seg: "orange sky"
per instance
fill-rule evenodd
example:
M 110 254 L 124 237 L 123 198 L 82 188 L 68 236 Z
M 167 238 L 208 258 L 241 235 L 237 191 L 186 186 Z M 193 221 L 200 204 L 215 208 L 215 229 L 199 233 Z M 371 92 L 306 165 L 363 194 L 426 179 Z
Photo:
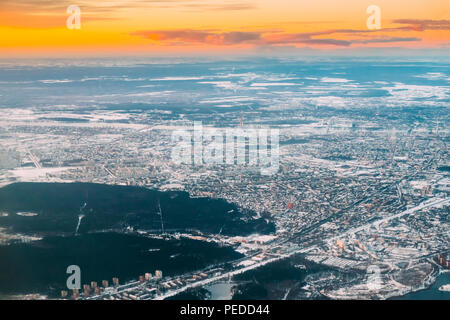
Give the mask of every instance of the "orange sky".
M 143 0 L 0 0 L 0 55 L 50 53 L 63 55 L 68 52 L 102 53 L 107 52 L 125 53 L 130 52 L 142 52 L 146 53 L 168 51 L 179 52 L 216 50 L 227 51 L 242 51 L 268 47 L 274 50 L 278 47 L 308 47 L 324 49 L 371 47 L 450 48 L 450 33 L 449 0 L 313 0 Z M 381 30 L 369 31 L 366 25 L 366 8 L 373 3 L 381 8 Z M 70 30 L 66 27 L 67 7 L 74 4 L 81 8 L 81 30 Z

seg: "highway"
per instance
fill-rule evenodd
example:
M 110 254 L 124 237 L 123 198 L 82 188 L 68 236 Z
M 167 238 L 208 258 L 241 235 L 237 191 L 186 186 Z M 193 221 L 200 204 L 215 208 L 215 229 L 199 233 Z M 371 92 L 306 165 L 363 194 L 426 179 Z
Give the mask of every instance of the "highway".
M 436 199 L 430 199 L 426 201 L 421 203 L 417 206 L 406 210 L 397 214 L 383 218 L 383 219 L 376 220 L 368 224 L 351 229 L 345 232 L 339 236 L 336 236 L 327 240 L 328 241 L 333 241 L 345 235 L 352 234 L 359 232 L 368 228 L 373 225 L 384 223 L 421 210 L 427 208 L 439 205 L 444 205 L 450 203 L 450 198 L 445 198 L 443 199 L 440 198 Z
M 27 151 L 31 160 L 37 169 L 42 169 L 42 167 L 40 163 L 38 158 L 28 149 L 27 150 Z

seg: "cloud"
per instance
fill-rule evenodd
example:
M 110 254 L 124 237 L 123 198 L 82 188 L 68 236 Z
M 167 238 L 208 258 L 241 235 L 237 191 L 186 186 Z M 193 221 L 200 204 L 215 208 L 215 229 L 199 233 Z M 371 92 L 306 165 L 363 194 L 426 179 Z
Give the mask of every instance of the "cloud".
M 131 34 L 137 36 L 163 42 L 169 45 L 172 44 L 178 44 L 182 43 L 187 44 L 200 44 L 223 45 L 231 45 L 245 43 L 253 43 L 261 41 L 261 34 L 256 32 L 241 32 L 237 31 L 233 32 L 224 32 L 220 33 L 208 31 L 190 30 L 171 30 L 167 31 L 140 31 Z
M 420 38 L 412 37 L 385 37 L 381 38 L 376 38 L 360 40 L 354 40 L 353 43 L 367 44 L 372 43 L 383 43 L 402 42 L 410 42 L 421 41 L 421 39 Z
M 303 44 L 323 45 L 343 46 L 350 46 L 352 43 L 350 41 L 335 39 L 307 39 L 305 40 L 297 42 Z
M 79 0 L 75 1 L 71 0 L 0 0 L 0 9 L 4 10 L 34 12 L 62 12 L 70 5 L 75 4 L 87 11 L 92 12 L 102 12 L 106 13 L 117 12 L 124 9 L 161 8 L 196 10 L 222 10 L 226 11 L 237 10 L 247 10 L 256 8 L 254 3 L 247 0 L 226 1 L 196 0 L 123 0 L 119 1 L 103 0 Z
M 185 3 L 177 7 L 180 8 L 187 9 L 191 11 L 207 11 L 205 10 L 214 11 L 232 11 L 251 10 L 257 8 L 253 3 L 243 2 L 230 2 L 226 3 L 222 2 L 217 4 L 209 3 Z
M 314 38 L 318 36 L 329 36 L 333 34 L 339 34 L 355 36 L 360 36 L 364 34 L 372 34 L 377 32 L 377 31 L 370 30 L 338 29 L 334 30 L 330 30 L 307 33 L 302 33 L 292 34 L 282 33 L 267 35 L 265 38 L 267 44 L 278 45 L 303 44 L 322 45 L 345 46 L 350 46 L 354 44 L 386 43 L 401 42 L 406 42 L 421 41 L 421 38 L 411 37 L 376 37 L 364 39 L 354 39 Z
M 138 36 L 151 40 L 163 45 L 195 45 L 199 44 L 216 45 L 235 45 L 242 44 L 264 46 L 290 46 L 307 45 L 328 46 L 347 47 L 356 44 L 385 43 L 421 41 L 421 38 L 411 37 L 390 37 L 356 38 L 355 37 L 367 33 L 372 33 L 375 31 L 367 30 L 339 29 L 305 33 L 288 33 L 268 31 L 250 32 L 243 32 L 239 31 L 229 32 L 219 32 L 211 30 L 197 30 L 185 29 L 183 30 L 168 30 L 140 31 L 132 33 L 131 35 Z M 354 39 L 320 38 L 316 38 L 320 36 L 329 36 L 333 34 L 342 34 L 347 36 L 351 35 Z
M 333 32 L 315 32 L 313 33 L 277 33 L 269 34 L 265 35 L 264 40 L 267 45 L 290 45 L 303 44 L 324 45 L 343 46 L 347 46 L 352 45 L 350 41 L 339 39 L 318 39 L 312 37 L 317 36 L 330 34 Z
M 112 9 L 109 7 L 98 7 L 94 5 L 90 5 L 86 0 L 62 0 L 58 1 L 50 0 L 0 0 L 0 26 L 14 27 L 19 28 L 60 28 L 66 26 L 66 21 L 68 16 L 67 11 L 68 6 L 74 3 L 80 7 L 82 12 L 82 22 L 99 21 L 114 21 L 118 19 L 113 16 L 104 14 Z M 98 0 L 98 5 L 102 2 Z M 91 1 L 90 3 L 96 3 Z
M 267 34 L 264 32 L 244 32 L 240 31 L 226 32 L 217 32 L 205 30 L 194 30 L 186 29 L 184 30 L 164 30 L 142 31 L 135 32 L 130 35 L 138 36 L 155 41 L 167 45 L 181 45 L 198 44 L 221 45 L 251 44 L 258 45 L 274 45 L 297 44 L 311 44 L 324 45 L 347 46 L 352 45 L 349 41 L 337 39 L 313 39 L 312 36 L 317 35 L 328 34 L 323 32 L 311 33 L 288 34 L 284 33 Z
M 410 19 L 397 19 L 392 21 L 394 23 L 408 25 L 402 28 L 414 31 L 437 30 L 450 30 L 450 20 L 430 20 Z
M 118 15 L 122 12 L 128 12 L 131 10 L 137 10 L 166 9 L 184 11 L 229 11 L 250 10 L 256 8 L 251 0 L 236 0 L 232 1 L 206 0 L 123 0 L 119 1 L 103 0 L 57 0 L 0 0 L 0 25 L 3 26 L 23 28 L 54 28 L 65 26 L 65 22 L 67 15 L 66 11 L 68 6 L 75 4 L 81 8 L 83 22 L 92 21 L 117 20 L 123 19 L 123 15 Z

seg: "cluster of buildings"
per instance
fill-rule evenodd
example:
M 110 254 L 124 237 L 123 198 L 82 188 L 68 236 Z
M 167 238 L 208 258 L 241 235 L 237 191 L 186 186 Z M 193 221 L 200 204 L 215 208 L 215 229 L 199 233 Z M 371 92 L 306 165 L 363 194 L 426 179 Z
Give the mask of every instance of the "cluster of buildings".
M 450 254 L 448 253 L 444 254 L 438 254 L 437 259 L 438 263 L 444 267 L 448 269 L 450 269 Z
M 277 228 L 276 237 L 269 242 L 247 244 L 218 235 L 202 235 L 206 239 L 215 239 L 220 242 L 237 244 L 247 256 L 245 266 L 308 248 L 314 248 L 309 260 L 341 269 L 362 269 L 368 265 L 378 263 L 394 274 L 401 271 L 407 262 L 409 268 L 445 250 L 448 245 L 448 210 L 449 182 L 448 171 L 438 169 L 448 164 L 447 131 L 414 130 L 402 120 L 389 123 L 397 129 L 392 130 L 372 119 L 357 118 L 358 126 L 349 125 L 349 121 L 326 123 L 317 109 L 315 114 L 305 116 L 300 124 L 280 125 L 280 167 L 275 175 L 263 176 L 257 166 L 217 164 L 213 165 L 174 164 L 171 160 L 171 133 L 176 128 L 191 123 L 185 120 L 152 120 L 153 126 L 143 124 L 147 119 L 139 119 L 139 124 L 103 123 L 99 125 L 59 124 L 55 122 L 42 126 L 33 123 L 11 124 L 10 130 L 14 135 L 2 135 L 6 147 L 17 146 L 14 156 L 18 163 L 12 167 L 9 161 L 1 170 L 0 185 L 18 181 L 74 181 L 141 186 L 161 190 L 185 190 L 193 197 L 208 197 L 225 199 L 238 205 L 247 218 L 263 218 L 275 222 Z M 138 294 L 123 287 L 109 294 L 109 298 L 145 298 L 156 296 L 165 290 L 173 290 L 185 286 L 192 280 L 201 282 L 203 274 L 165 281 L 145 274 L 136 282 L 145 286 Z M 242 123 L 242 114 L 233 113 L 226 119 L 218 115 L 208 115 L 216 125 L 254 127 L 269 121 L 276 125 L 272 114 L 262 112 L 256 115 L 249 114 L 246 122 Z M 103 297 L 109 287 L 92 285 L 84 287 L 82 296 L 92 298 L 99 295 Z M 448 268 L 448 256 L 441 255 L 438 260 L 440 265 Z M 436 201 L 436 206 L 417 207 L 427 201 Z M 284 120 L 290 119 L 287 113 Z

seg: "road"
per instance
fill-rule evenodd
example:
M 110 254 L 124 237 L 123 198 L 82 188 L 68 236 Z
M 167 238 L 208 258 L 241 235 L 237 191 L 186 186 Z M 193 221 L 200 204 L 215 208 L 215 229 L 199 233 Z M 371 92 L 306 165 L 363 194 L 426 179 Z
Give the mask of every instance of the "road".
M 27 151 L 31 160 L 34 164 L 37 169 L 42 169 L 42 167 L 37 156 L 32 153 L 31 150 L 27 149 Z

